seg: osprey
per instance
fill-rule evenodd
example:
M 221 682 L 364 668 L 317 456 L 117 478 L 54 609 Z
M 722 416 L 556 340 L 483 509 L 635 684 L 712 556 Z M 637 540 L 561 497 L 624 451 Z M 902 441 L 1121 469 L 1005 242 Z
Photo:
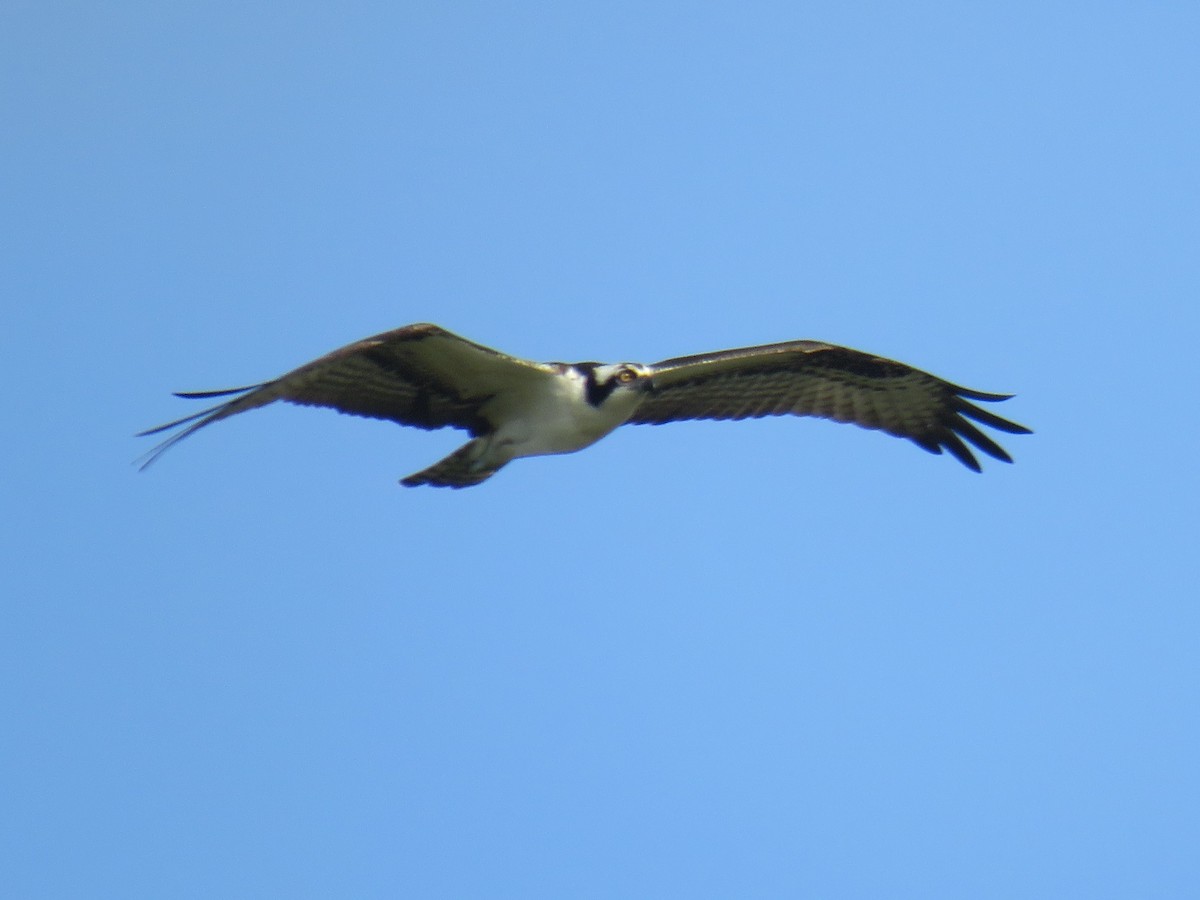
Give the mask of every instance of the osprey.
M 624 424 L 655 424 L 694 419 L 739 419 L 788 414 L 832 419 L 906 438 L 935 455 L 947 450 L 972 471 L 981 470 L 967 443 L 1000 461 L 1011 462 L 1009 454 L 970 420 L 1013 435 L 1031 432 L 967 401 L 1000 401 L 1012 396 L 972 391 L 893 360 L 817 341 L 801 340 L 675 358 L 656 363 L 539 363 L 516 358 L 465 339 L 432 324 L 415 324 L 352 343 L 266 383 L 228 390 L 176 393 L 186 399 L 232 398 L 200 412 L 140 433 L 144 437 L 187 425 L 144 456 L 143 470 L 169 447 L 208 424 L 280 400 L 429 429 L 451 426 L 467 431 L 472 439 L 443 460 L 402 480 L 401 484 L 461 488 L 480 484 L 514 458 L 577 452 Z

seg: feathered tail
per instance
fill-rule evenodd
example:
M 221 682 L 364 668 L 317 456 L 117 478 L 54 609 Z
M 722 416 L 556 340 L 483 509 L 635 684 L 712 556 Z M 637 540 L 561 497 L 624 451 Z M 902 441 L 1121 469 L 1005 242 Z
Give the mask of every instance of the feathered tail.
M 463 445 L 448 456 L 428 468 L 402 479 L 400 483 L 407 487 L 426 485 L 437 487 L 463 488 L 480 484 L 498 471 L 507 461 L 494 465 L 482 462 L 481 458 L 487 449 L 485 439 L 476 438 Z

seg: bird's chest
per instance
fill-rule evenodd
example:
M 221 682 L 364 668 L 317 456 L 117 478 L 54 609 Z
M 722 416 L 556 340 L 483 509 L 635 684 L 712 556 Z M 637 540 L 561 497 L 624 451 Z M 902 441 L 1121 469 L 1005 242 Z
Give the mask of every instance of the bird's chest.
M 636 407 L 636 398 L 613 396 L 598 407 L 589 403 L 578 385 L 568 382 L 525 399 L 524 403 L 509 411 L 504 423 L 498 430 L 497 437 L 511 446 L 516 456 L 524 456 L 569 453 L 591 445 L 626 421 Z

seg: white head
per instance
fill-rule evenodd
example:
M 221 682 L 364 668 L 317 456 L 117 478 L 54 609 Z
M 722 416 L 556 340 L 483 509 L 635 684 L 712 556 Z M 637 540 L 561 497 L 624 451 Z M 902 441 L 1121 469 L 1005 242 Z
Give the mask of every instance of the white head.
M 646 392 L 653 389 L 651 369 L 643 364 L 635 363 L 603 364 L 589 362 L 576 364 L 572 367 L 584 379 L 584 397 L 595 408 L 606 407 L 610 404 L 626 407 L 631 411 Z

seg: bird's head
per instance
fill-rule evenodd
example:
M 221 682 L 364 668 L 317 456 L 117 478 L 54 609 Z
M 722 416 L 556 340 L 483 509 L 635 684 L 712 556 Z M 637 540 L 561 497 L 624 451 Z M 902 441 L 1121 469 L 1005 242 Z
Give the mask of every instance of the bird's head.
M 597 407 L 610 402 L 616 398 L 639 398 L 645 393 L 653 390 L 652 370 L 648 366 L 638 363 L 623 363 L 609 364 L 583 363 L 576 366 L 584 374 L 585 384 L 585 391 L 588 402 Z

